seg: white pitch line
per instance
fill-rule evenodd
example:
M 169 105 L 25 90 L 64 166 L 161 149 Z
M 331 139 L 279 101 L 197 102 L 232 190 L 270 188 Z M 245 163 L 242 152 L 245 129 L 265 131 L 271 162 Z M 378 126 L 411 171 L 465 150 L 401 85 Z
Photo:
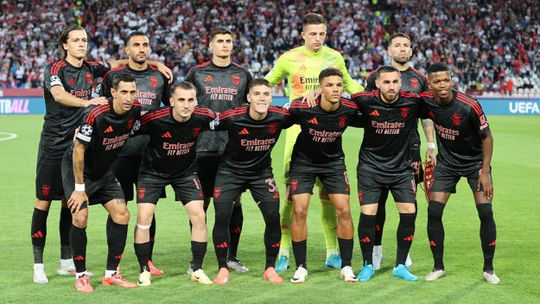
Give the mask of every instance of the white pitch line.
M 0 132 L 0 135 L 8 135 L 7 137 L 1 138 L 0 137 L 0 141 L 5 141 L 17 138 L 17 134 L 13 133 L 5 132 Z

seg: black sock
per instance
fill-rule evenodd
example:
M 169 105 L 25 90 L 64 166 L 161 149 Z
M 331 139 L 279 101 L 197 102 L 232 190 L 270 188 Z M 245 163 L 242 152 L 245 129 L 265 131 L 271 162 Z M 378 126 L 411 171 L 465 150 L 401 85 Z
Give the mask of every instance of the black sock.
M 128 224 L 119 224 L 112 221 L 110 232 L 109 230 L 109 236 L 107 241 L 108 245 L 108 252 L 107 263 L 106 270 L 116 270 L 120 262 L 125 246 L 127 235 Z
M 192 271 L 196 271 L 202 268 L 204 257 L 206 253 L 207 247 L 207 242 L 203 242 L 191 241 L 192 261 Z
M 61 207 L 60 217 L 59 222 L 60 242 L 61 246 L 61 259 L 71 259 L 72 257 L 70 242 L 70 234 L 72 219 L 72 215 L 70 209 L 66 207 Z
M 150 244 L 149 260 L 152 260 L 154 245 L 155 241 L 156 229 L 156 224 L 155 215 L 154 213 L 152 220 L 149 231 L 150 241 L 149 240 Z
M 228 255 L 229 259 L 236 258 L 237 256 L 237 252 L 239 244 L 240 236 L 243 224 L 243 214 L 241 205 L 233 207 L 232 216 L 229 224 L 230 236 L 230 243 Z
M 233 202 L 214 202 L 215 214 L 215 221 L 212 233 L 214 246 L 217 260 L 218 260 L 218 268 L 227 268 L 227 257 L 230 241 L 229 226 L 229 222 L 231 217 L 233 206 L 232 207 Z
M 338 238 L 338 242 L 342 261 L 341 266 L 342 268 L 347 266 L 351 266 L 351 261 L 353 252 L 354 242 L 352 238 L 350 239 L 346 239 Z
M 112 216 L 108 215 L 106 223 L 106 238 L 109 239 L 110 231 L 112 227 L 113 222 L 111 217 Z
M 397 231 L 396 235 L 397 241 L 397 245 L 396 266 L 400 264 L 405 265 L 407 255 L 408 255 L 412 242 L 414 238 L 415 228 L 416 213 L 410 214 L 406 214 L 400 213 L 400 220 Z
M 274 267 L 277 256 L 279 252 L 281 236 L 281 230 L 279 208 L 279 201 L 263 201 L 258 204 L 264 219 L 265 223 L 264 239 L 266 258 L 265 269 L 270 267 Z
M 86 271 L 86 253 L 87 241 L 86 228 L 79 228 L 73 225 L 72 224 L 70 232 L 70 242 L 72 250 L 73 255 L 73 259 L 77 274 Z
M 430 200 L 428 208 L 428 220 L 427 225 L 428 235 L 430 246 L 434 260 L 434 269 L 439 269 L 444 270 L 443 256 L 444 252 L 444 238 L 445 234 L 443 225 L 442 221 L 442 217 L 445 205 L 441 202 L 435 201 Z
M 150 242 L 146 242 L 146 243 L 139 244 L 135 243 L 134 245 L 134 249 L 139 263 L 140 269 L 141 274 L 144 270 L 149 271 L 148 263 L 149 259 L 150 245 L 151 247 Z
M 386 202 L 388 197 L 389 191 L 387 188 L 383 188 L 379 199 L 378 206 L 375 223 L 375 229 L 374 246 L 381 246 L 383 232 L 386 216 Z
M 360 216 L 358 228 L 358 233 L 363 259 L 363 265 L 372 265 L 372 256 L 374 243 L 373 242 L 375 233 L 375 229 L 374 225 L 375 225 L 376 215 L 368 215 L 361 213 Z
M 34 208 L 32 219 L 31 228 L 31 236 L 33 248 L 34 256 L 34 263 L 43 263 L 43 253 L 46 241 L 47 223 L 48 211 L 41 210 L 36 208 Z
M 298 242 L 292 241 L 292 247 L 295 258 L 296 263 L 296 267 L 303 266 L 306 270 L 307 268 L 306 260 L 307 252 L 307 240 L 303 240 Z
M 479 204 L 476 206 L 480 220 L 481 220 L 480 233 L 483 254 L 484 256 L 484 263 L 483 270 L 489 272 L 493 272 L 493 261 L 496 245 L 496 226 L 493 215 L 492 208 L 492 204 L 486 204 Z

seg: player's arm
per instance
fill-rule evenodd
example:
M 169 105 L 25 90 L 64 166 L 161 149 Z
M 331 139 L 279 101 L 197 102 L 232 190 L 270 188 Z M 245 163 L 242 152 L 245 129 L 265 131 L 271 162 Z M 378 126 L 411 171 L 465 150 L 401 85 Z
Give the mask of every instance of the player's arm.
M 69 107 L 87 107 L 91 105 L 100 105 L 109 103 L 105 97 L 99 97 L 87 100 L 75 96 L 65 91 L 64 86 L 56 85 L 50 89 L 51 94 L 56 102 Z
M 283 78 L 287 75 L 286 70 L 287 72 L 286 65 L 286 60 L 284 56 L 285 55 L 283 55 L 278 58 L 272 69 L 264 78 L 269 81 L 270 85 L 273 87 L 282 81 Z
M 364 91 L 364 87 L 352 79 L 346 67 L 345 62 L 342 56 L 339 56 L 338 61 L 338 69 L 340 70 L 343 75 L 343 80 L 344 90 L 350 94 L 352 95 L 353 94 Z
M 423 130 L 427 143 L 426 157 L 426 161 L 431 162 L 434 166 L 436 163 L 436 151 L 435 149 L 436 147 L 434 135 L 434 125 L 432 120 L 430 119 L 421 119 L 422 127 L 423 125 Z
M 216 117 L 211 121 L 210 121 L 208 126 L 208 130 L 215 131 L 223 131 L 228 130 L 229 122 L 230 118 L 226 118 L 229 114 L 230 110 L 228 110 L 221 113 L 215 113 Z
M 488 131 L 485 136 L 482 140 L 482 157 L 483 155 L 482 167 L 478 184 L 478 190 L 480 190 L 480 185 L 482 188 L 486 199 L 491 200 L 493 196 L 493 186 L 491 178 L 491 162 L 493 151 L 493 139 L 492 135 L 490 131 Z
M 88 199 L 87 195 L 85 191 L 84 176 L 84 158 L 86 147 L 86 145 L 78 141 L 75 141 L 73 151 L 73 169 L 75 184 L 75 190 L 69 199 L 67 205 L 71 210 L 72 214 L 78 212 L 84 203 L 88 203 Z
M 173 74 L 171 70 L 165 65 L 163 63 L 151 60 L 150 59 L 147 63 L 152 66 L 156 67 L 159 71 L 165 75 L 168 80 L 170 84 L 173 80 Z M 113 69 L 123 65 L 128 65 L 129 62 L 128 59 L 118 59 L 120 60 L 115 60 L 109 61 L 109 66 L 110 64 L 111 69 Z

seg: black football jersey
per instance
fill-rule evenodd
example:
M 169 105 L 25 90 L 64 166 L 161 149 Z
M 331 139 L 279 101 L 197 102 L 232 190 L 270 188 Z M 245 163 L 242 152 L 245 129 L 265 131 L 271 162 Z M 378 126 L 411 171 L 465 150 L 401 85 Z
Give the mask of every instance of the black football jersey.
M 110 66 L 104 62 L 84 61 L 81 67 L 74 67 L 65 60 L 60 60 L 48 65 L 44 71 L 44 95 L 46 110 L 40 143 L 40 148 L 42 149 L 52 157 L 61 159 L 64 153 L 71 143 L 73 138 L 75 129 L 78 127 L 83 115 L 84 108 L 78 107 L 71 107 L 63 105 L 55 100 L 50 91 L 53 86 L 61 86 L 67 92 L 79 98 L 86 99 L 91 99 L 95 78 L 102 77 L 110 70 Z
M 420 93 L 429 90 L 428 85 L 428 80 L 426 76 L 421 72 L 417 70 L 410 66 L 406 71 L 400 71 L 401 76 L 402 80 L 401 90 L 416 93 Z M 365 91 L 373 91 L 378 90 L 375 83 L 376 77 L 376 69 L 367 76 L 366 82 Z
M 197 96 L 198 104 L 215 112 L 220 113 L 233 108 L 239 107 L 247 102 L 248 85 L 252 78 L 248 70 L 234 63 L 226 67 L 219 67 L 209 61 L 200 65 L 193 67 L 186 76 L 186 80 L 195 85 L 197 89 Z M 227 131 L 219 132 L 207 132 L 200 135 L 197 145 L 197 152 L 224 152 L 227 141 Z

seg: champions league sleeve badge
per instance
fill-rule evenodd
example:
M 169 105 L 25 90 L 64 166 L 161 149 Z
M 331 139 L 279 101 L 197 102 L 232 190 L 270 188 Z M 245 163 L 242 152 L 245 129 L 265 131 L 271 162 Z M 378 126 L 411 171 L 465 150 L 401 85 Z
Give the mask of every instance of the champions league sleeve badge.
M 86 142 L 90 142 L 91 140 L 91 136 L 93 132 L 93 128 L 91 125 L 87 124 L 86 124 L 82 126 L 76 136 L 76 138 L 82 141 Z

